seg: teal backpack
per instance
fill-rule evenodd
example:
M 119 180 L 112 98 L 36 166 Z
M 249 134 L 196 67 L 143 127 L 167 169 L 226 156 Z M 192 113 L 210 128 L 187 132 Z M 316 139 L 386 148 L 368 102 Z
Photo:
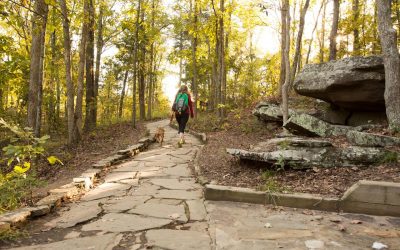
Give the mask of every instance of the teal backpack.
M 188 106 L 188 95 L 185 93 L 179 93 L 177 96 L 177 97 L 174 104 L 174 111 L 178 113 L 178 114 L 182 114 L 183 113 L 187 110 Z

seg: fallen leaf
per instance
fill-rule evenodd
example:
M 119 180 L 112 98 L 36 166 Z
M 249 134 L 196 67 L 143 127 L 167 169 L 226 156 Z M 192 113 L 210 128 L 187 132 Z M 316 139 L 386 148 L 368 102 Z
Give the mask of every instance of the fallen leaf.
M 342 232 L 346 231 L 346 227 L 343 225 L 339 224 L 338 227 L 339 231 L 343 231 Z
M 358 220 L 353 220 L 352 219 L 351 224 L 362 224 L 362 221 Z

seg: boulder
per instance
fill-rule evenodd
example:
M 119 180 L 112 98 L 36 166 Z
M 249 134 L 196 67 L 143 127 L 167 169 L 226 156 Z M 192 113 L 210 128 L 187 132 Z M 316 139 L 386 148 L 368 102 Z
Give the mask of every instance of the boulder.
M 371 56 L 369 57 L 355 57 L 318 64 L 306 65 L 296 78 L 294 84 L 294 89 L 298 94 L 323 100 L 335 105 L 349 110 L 366 111 L 384 111 L 385 107 L 384 96 L 385 80 L 383 60 L 380 56 Z
M 393 153 L 382 148 L 360 147 L 352 146 L 354 147 L 340 148 L 334 147 L 329 141 L 321 140 L 298 138 L 295 137 L 291 138 L 282 138 L 274 139 L 258 144 L 250 150 L 232 149 L 227 149 L 227 153 L 242 159 L 263 162 L 279 166 L 288 166 L 295 169 L 306 169 L 316 167 L 336 167 L 341 166 L 345 167 L 366 166 L 382 162 L 382 161 L 388 153 Z
M 295 135 L 315 137 L 319 136 L 320 137 L 341 136 L 346 135 L 348 131 L 360 129 L 354 127 L 338 125 L 333 125 L 308 114 L 298 114 L 294 113 L 283 126 L 285 128 Z
M 282 112 L 280 107 L 274 104 L 264 103 L 259 103 L 256 107 L 253 112 L 253 114 L 261 120 L 267 122 L 275 122 L 282 123 L 283 119 Z
M 399 146 L 400 144 L 400 138 L 374 134 L 363 132 L 353 131 L 349 131 L 346 135 L 346 136 L 350 143 L 351 143 L 358 146 L 377 147 L 395 146 Z

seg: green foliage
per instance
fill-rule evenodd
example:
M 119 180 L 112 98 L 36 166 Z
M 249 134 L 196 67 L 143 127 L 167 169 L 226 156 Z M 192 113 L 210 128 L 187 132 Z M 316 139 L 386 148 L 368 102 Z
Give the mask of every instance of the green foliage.
M 275 193 L 283 191 L 284 189 L 274 180 L 275 172 L 274 172 L 270 170 L 267 170 L 263 172 L 261 176 L 265 183 L 264 185 L 260 187 L 260 190 L 265 191 L 269 193 Z
M 21 238 L 28 237 L 28 233 L 25 231 L 17 229 L 12 228 L 12 229 L 7 230 L 2 232 L 0 232 L 0 242 L 13 241 L 15 241 Z
M 389 163 L 387 164 L 393 163 L 397 163 L 399 159 L 398 158 L 398 154 L 397 152 L 393 152 L 390 151 L 386 152 L 383 156 L 381 160 L 381 163 Z
M 0 125 L 5 128 L 12 132 L 14 136 L 11 140 L 11 144 L 7 146 L 2 149 L 6 158 L 8 168 L 9 167 L 13 166 L 14 170 L 12 173 L 7 174 L 6 178 L 11 178 L 15 175 L 19 175 L 24 174 L 31 168 L 33 160 L 40 156 L 44 156 L 45 151 L 44 146 L 46 142 L 50 137 L 46 135 L 40 138 L 35 138 L 30 128 L 21 128 L 15 125 L 12 125 L 6 122 L 4 119 L 0 118 Z M 48 157 L 48 162 L 53 165 L 57 163 L 63 164 L 58 158 L 54 156 Z
M 35 177 L 35 171 L 29 171 L 35 160 L 44 155 L 45 151 L 44 145 L 49 138 L 49 136 L 44 136 L 40 138 L 35 138 L 31 130 L 27 128 L 23 128 L 7 123 L 4 119 L 0 118 L 0 125 L 4 128 L 8 129 L 14 136 L 11 140 L 11 144 L 3 148 L 5 160 L 7 167 L 13 170 L 5 173 L 0 172 L 0 213 L 13 209 L 19 206 L 23 198 L 31 191 L 32 187 L 37 186 L 40 182 Z M 53 165 L 57 163 L 62 164 L 62 163 L 56 156 L 49 156 L 47 159 L 50 164 Z
M 4 212 L 18 208 L 24 200 L 30 193 L 33 187 L 41 186 L 44 183 L 40 181 L 33 175 L 15 175 L 11 178 L 0 174 L 0 214 Z

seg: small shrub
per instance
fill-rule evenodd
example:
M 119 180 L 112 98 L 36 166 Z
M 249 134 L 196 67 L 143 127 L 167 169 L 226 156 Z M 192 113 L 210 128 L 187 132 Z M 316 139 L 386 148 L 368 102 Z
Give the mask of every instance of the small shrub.
M 383 156 L 381 160 L 382 163 L 397 163 L 398 161 L 398 153 L 394 152 L 386 152 Z
M 20 128 L 19 126 L 10 124 L 0 118 L 0 125 L 11 132 L 13 136 L 10 141 L 9 145 L 3 148 L 7 169 L 0 172 L 0 213 L 13 209 L 19 206 L 23 198 L 30 192 L 33 187 L 38 185 L 39 181 L 35 177 L 35 172 L 34 162 L 40 157 L 45 157 L 45 152 L 44 145 L 49 138 L 49 136 L 44 136 L 40 138 L 35 138 L 30 128 Z M 47 161 L 52 165 L 62 163 L 56 156 L 48 156 Z
M 279 185 L 274 179 L 275 174 L 273 171 L 267 170 L 262 173 L 262 178 L 265 182 L 265 184 L 259 188 L 263 191 L 266 191 L 270 193 L 274 193 L 279 192 L 283 190 Z

